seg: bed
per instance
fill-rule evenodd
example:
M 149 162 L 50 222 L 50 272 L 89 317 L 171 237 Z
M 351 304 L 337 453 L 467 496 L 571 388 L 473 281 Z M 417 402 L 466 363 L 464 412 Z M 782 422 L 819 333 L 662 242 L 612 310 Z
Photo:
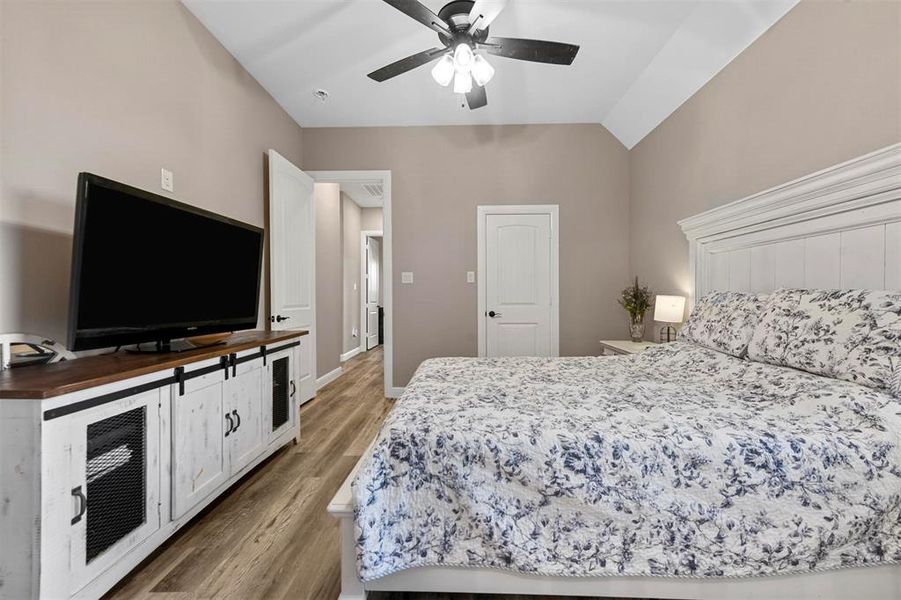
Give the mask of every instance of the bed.
M 678 342 L 632 356 L 595 358 L 433 359 L 422 364 L 377 437 L 328 509 L 342 520 L 342 598 L 364 597 L 367 590 L 488 592 L 672 598 L 831 597 L 901 597 L 901 400 L 885 389 L 740 357 L 691 342 Z M 767 293 L 786 284 L 828 287 L 822 277 L 852 278 L 861 287 L 898 289 L 901 209 L 901 155 L 898 145 L 682 222 L 688 236 L 695 298 L 717 290 Z

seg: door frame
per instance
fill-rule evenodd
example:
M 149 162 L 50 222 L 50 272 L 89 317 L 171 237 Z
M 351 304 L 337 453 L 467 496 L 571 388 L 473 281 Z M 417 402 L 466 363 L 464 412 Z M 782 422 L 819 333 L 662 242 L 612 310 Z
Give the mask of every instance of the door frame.
M 362 230 L 361 234 L 360 291 L 360 337 L 359 352 L 367 352 L 367 343 L 362 331 L 364 322 L 368 323 L 368 316 L 366 311 L 367 297 L 366 282 L 367 264 L 364 264 L 367 259 L 366 247 L 367 237 L 381 237 L 384 241 L 384 235 L 382 230 Z M 384 247 L 382 253 L 382 263 L 384 263 Z M 381 291 L 384 299 L 384 290 Z M 384 265 L 380 264 L 380 269 Z
M 478 331 L 478 357 L 487 356 L 486 314 L 487 310 L 486 224 L 488 215 L 548 215 L 550 219 L 550 278 L 551 307 L 550 322 L 550 356 L 559 356 L 559 206 L 550 204 L 542 205 L 477 205 L 477 285 L 478 307 L 477 315 Z
M 398 398 L 405 388 L 393 386 L 393 288 L 392 265 L 392 235 L 391 212 L 392 201 L 391 170 L 339 170 L 337 171 L 306 171 L 317 183 L 344 183 L 379 180 L 383 186 L 383 206 L 382 263 L 384 287 L 383 294 L 385 316 L 384 321 L 384 395 L 389 398 Z

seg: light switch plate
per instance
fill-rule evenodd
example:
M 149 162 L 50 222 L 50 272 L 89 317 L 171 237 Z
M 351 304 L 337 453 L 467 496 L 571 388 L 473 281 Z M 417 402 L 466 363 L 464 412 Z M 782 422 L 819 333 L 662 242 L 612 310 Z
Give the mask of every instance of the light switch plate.
M 467 283 L 474 283 L 475 281 L 475 272 L 473 271 L 467 271 L 466 274 L 466 279 Z
M 401 283 L 404 284 L 412 284 L 414 280 L 413 272 L 402 272 L 401 275 Z
M 174 192 L 173 176 L 172 172 L 162 167 L 161 172 L 161 188 L 166 191 L 170 192 Z

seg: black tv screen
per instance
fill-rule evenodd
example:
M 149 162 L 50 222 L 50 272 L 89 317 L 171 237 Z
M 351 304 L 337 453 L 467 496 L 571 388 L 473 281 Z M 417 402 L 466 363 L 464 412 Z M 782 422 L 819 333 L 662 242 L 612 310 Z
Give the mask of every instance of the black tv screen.
M 73 351 L 146 342 L 164 342 L 181 337 L 253 328 L 257 324 L 263 248 L 263 230 L 186 204 L 87 173 L 80 173 L 78 183 L 71 278 L 68 346 Z

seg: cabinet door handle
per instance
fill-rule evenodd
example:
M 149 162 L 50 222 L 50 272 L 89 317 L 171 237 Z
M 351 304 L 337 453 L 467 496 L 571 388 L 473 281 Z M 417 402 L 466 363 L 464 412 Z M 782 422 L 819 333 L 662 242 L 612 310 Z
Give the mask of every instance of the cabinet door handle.
M 236 409 L 231 412 L 234 416 L 236 420 L 236 424 L 234 428 L 235 433 L 239 428 L 241 424 L 241 419 L 239 414 Z
M 78 499 L 79 505 L 78 512 L 71 520 L 71 524 L 74 525 L 80 521 L 85 513 L 87 508 L 87 502 L 81 486 L 77 486 L 71 490 L 71 494 Z
M 290 383 L 291 391 L 289 397 L 293 398 L 295 396 L 296 392 L 296 386 L 294 381 L 292 380 Z
M 232 420 L 230 412 L 225 414 L 225 419 L 227 420 L 228 424 L 228 428 L 225 433 L 224 437 L 228 437 L 229 435 L 233 430 L 234 424 Z

